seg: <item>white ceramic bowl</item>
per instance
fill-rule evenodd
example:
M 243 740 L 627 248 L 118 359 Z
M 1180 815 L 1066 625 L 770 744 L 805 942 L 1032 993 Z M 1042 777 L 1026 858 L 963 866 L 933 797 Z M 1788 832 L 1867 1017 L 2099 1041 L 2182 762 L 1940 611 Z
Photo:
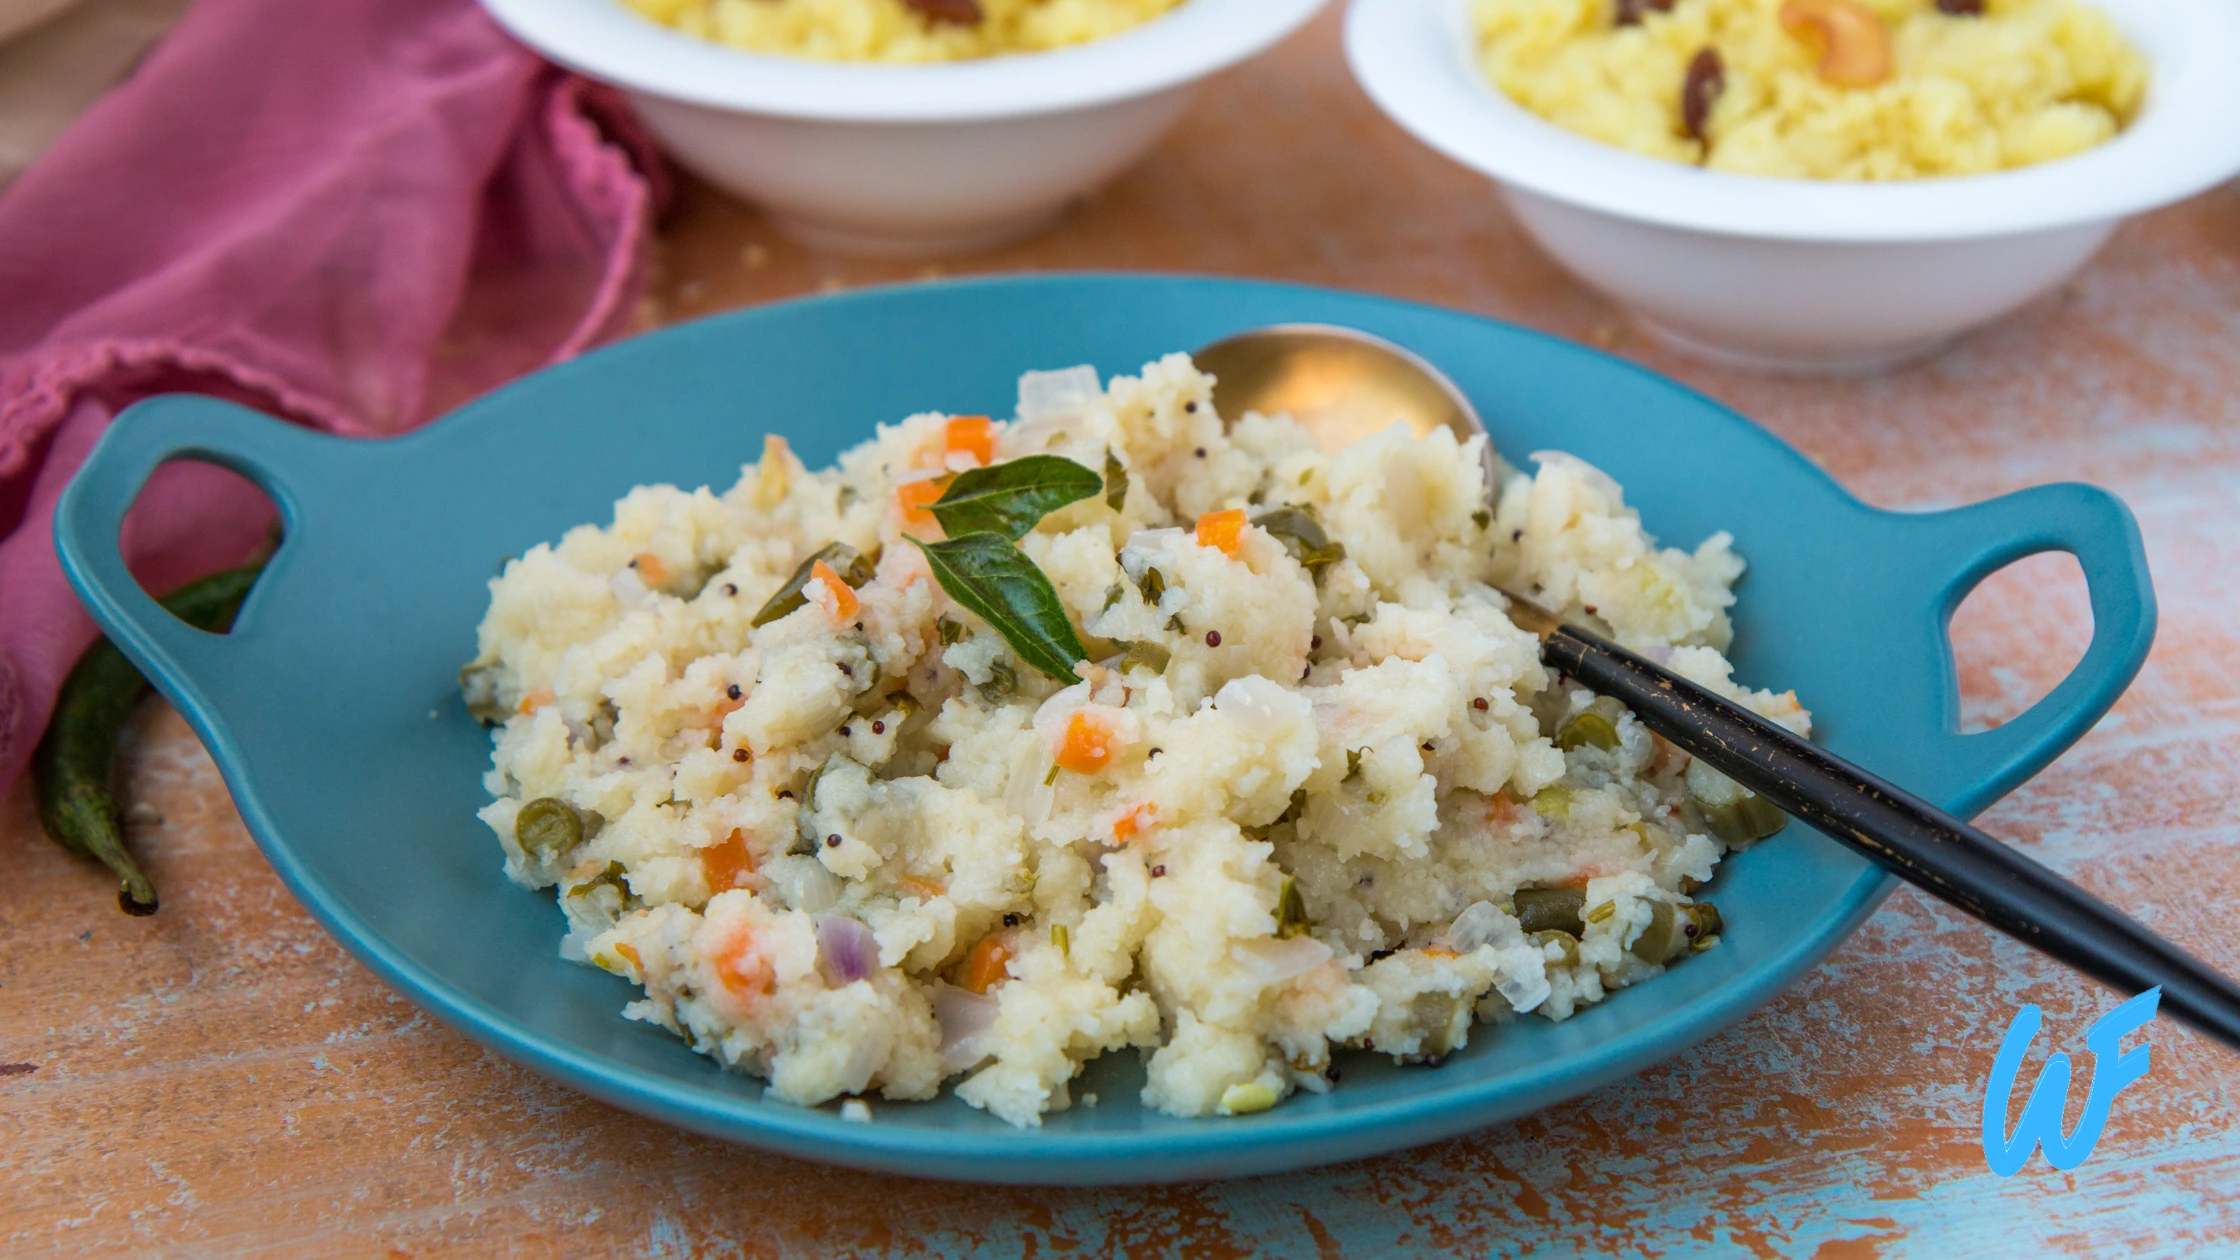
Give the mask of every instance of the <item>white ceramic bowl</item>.
M 2123 218 L 2194 195 L 2240 173 L 2240 4 L 2230 0 L 2095 0 L 2154 63 L 2149 97 L 2139 117 L 2114 141 L 2074 157 L 1991 175 L 1873 184 L 1741 176 L 1648 158 L 1565 131 L 1519 107 L 1477 72 L 1467 0 L 1355 0 L 1347 16 L 1346 47 L 1358 81 L 1389 116 L 1432 148 L 1493 178 L 1528 231 L 1552 256 L 1668 340 L 1709 357 L 1764 370 L 1865 371 L 1922 355 L 2058 286 L 2091 257 Z
M 1121 170 L 1151 147 L 1181 115 L 1197 82 L 1266 49 L 1305 22 L 1325 0 L 1191 0 L 1152 22 L 1104 40 L 1049 52 L 929 65 L 838 63 L 751 54 L 666 29 L 611 0 L 482 0 L 506 30 L 551 60 L 626 91 L 642 119 L 677 161 L 723 188 L 761 204 L 793 235 L 821 246 L 859 253 L 929 255 L 985 248 L 1032 231 L 1057 215 L 1071 199 Z

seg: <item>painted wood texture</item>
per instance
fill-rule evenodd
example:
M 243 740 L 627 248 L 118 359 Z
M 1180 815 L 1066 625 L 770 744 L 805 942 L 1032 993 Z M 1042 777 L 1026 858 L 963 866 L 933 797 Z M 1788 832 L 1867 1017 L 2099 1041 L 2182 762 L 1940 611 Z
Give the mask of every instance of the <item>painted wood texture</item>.
M 1824 965 L 1740 1027 L 1637 1077 L 1536 1116 L 1412 1153 L 1262 1181 L 1103 1191 L 1001 1190 L 871 1177 L 743 1151 L 639 1122 L 506 1064 L 417 1012 L 350 961 L 290 899 L 247 838 L 210 763 L 176 714 L 151 703 L 123 758 L 130 797 L 148 807 L 132 832 L 165 897 L 154 919 L 118 916 L 110 880 L 41 839 L 25 789 L 0 807 L 0 1254 L 242 1255 L 1254 1256 L 1719 1254 L 1782 1257 L 2240 1253 L 2240 1059 L 2164 1019 L 2149 1026 L 2154 1071 L 2124 1094 L 2095 1158 L 2067 1175 L 2038 1160 L 2012 1180 L 1988 1174 L 1978 1145 L 1979 1097 L 1998 1040 L 2019 1003 L 2040 1003 L 2048 1023 L 2022 1079 L 2117 999 L 1933 903 L 1904 891 Z M 2076 750 L 1984 818 L 1985 825 L 2229 971 L 2240 971 L 2240 665 L 2240 522 L 2240 190 L 2228 188 L 2129 226 L 2069 289 L 1929 364 L 1874 380 L 1780 381 L 1708 369 L 1650 344 L 1533 250 L 1482 182 L 1416 147 L 1376 116 L 1343 71 L 1332 13 L 1275 54 L 1211 87 L 1171 142 L 1039 241 L 952 265 L 958 271 L 1117 267 L 1249 274 L 1360 288 L 1461 307 L 1608 346 L 1705 389 L 1776 429 L 1867 499 L 1889 506 L 1955 505 L 2042 481 L 2084 477 L 2116 489 L 2139 511 L 2163 600 L 2162 638 L 2134 691 Z M 691 188 L 664 231 L 665 276 L 643 315 L 651 323 L 820 288 L 911 278 L 935 269 L 822 258 L 774 238 L 760 216 Z M 2011 717 L 2060 676 L 2090 632 L 2073 564 L 2042 558 L 1999 575 L 1968 605 L 1956 629 L 1971 722 Z

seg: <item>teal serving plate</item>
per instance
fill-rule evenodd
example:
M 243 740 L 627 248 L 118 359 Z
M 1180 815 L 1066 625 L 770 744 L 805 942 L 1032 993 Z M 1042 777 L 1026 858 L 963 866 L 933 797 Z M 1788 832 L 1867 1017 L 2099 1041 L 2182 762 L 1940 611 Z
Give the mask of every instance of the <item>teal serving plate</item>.
M 1712 890 L 1727 918 L 1725 945 L 1558 1025 L 1532 1017 L 1486 1030 L 1437 1070 L 1350 1055 L 1339 1088 L 1242 1119 L 1179 1120 L 1141 1107 L 1138 1057 L 1107 1055 L 1076 1089 L 1100 1098 L 1018 1131 L 955 1100 L 875 1104 L 870 1125 L 765 1099 L 760 1081 L 718 1069 L 663 1031 L 622 1019 L 628 984 L 557 955 L 562 923 L 552 897 L 508 884 L 495 841 L 477 820 L 489 737 L 464 711 L 456 685 L 500 561 L 581 522 L 609 520 L 612 502 L 636 483 L 728 486 L 773 431 L 818 466 L 884 422 L 926 409 L 1010 415 L 1019 372 L 1091 362 L 1108 375 L 1256 325 L 1305 321 L 1347 325 L 1387 337 L 1435 361 L 1468 392 L 1511 461 L 1548 447 L 1572 451 L 1614 474 L 1657 535 L 1683 547 L 1725 528 L 1746 560 L 1734 655 L 1741 680 L 1798 690 L 1828 747 L 1962 815 L 1973 815 L 2050 762 L 2108 709 L 2144 662 L 2156 610 L 2136 523 L 2118 499 L 2088 485 L 2047 485 L 1956 511 L 1901 515 L 1863 505 L 1791 448 L 1729 409 L 1638 367 L 1533 332 L 1438 309 L 1347 293 L 1220 279 L 1084 275 L 916 285 L 802 300 L 710 318 L 624 342 L 521 380 L 412 435 L 381 441 L 332 439 L 204 396 L 157 397 L 120 415 L 58 503 L 55 534 L 69 577 L 100 624 L 191 722 L 217 761 L 247 825 L 292 892 L 364 964 L 431 1013 L 512 1060 L 644 1117 L 803 1158 L 936 1178 L 1076 1184 L 1234 1177 L 1370 1155 L 1459 1133 L 1577 1096 L 1697 1043 L 1766 1002 L 1842 940 L 1894 886 L 1876 867 L 1800 825 L 1724 864 Z M 250 477 L 280 505 L 287 536 L 228 636 L 187 628 L 142 592 L 118 555 L 119 524 L 149 473 L 170 459 L 208 460 Z M 1995 731 L 1962 735 L 1947 623 L 1962 598 L 1991 571 L 2043 550 L 2073 553 L 2088 580 L 2096 629 L 2080 665 L 2038 706 Z

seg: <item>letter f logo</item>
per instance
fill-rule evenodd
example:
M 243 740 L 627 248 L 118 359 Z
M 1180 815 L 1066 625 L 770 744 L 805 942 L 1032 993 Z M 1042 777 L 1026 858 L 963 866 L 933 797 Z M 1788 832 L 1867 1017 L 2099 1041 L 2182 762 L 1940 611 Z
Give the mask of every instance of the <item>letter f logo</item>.
M 2071 1074 L 2069 1057 L 2059 1051 L 2049 1056 L 2010 1139 L 2004 1135 L 2008 1101 L 2025 1054 L 2043 1021 L 2038 1007 L 2028 1004 L 2017 1013 L 1996 1056 L 1984 1097 L 1982 1143 L 1989 1168 L 1998 1176 L 2012 1176 L 2025 1165 L 2033 1149 L 2042 1144 L 2049 1163 L 2061 1171 L 2075 1168 L 2087 1159 L 2099 1140 L 2116 1094 L 2148 1073 L 2151 1046 L 2144 1044 L 2126 1053 L 2119 1048 L 2123 1037 L 2152 1019 L 2159 1003 L 2159 985 L 2127 1001 L 2097 1020 L 2087 1034 L 2087 1046 L 2094 1058 L 2093 1076 L 2085 1106 L 2074 1132 L 2065 1138 L 2060 1130 Z

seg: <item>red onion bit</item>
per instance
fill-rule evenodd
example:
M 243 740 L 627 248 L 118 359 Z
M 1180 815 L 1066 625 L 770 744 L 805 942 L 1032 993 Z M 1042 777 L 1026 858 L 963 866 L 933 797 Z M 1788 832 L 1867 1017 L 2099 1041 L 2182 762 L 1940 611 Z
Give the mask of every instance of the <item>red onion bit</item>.
M 819 965 L 827 980 L 837 987 L 870 978 L 879 969 L 878 944 L 871 930 L 858 920 L 842 915 L 827 915 L 816 920 Z

